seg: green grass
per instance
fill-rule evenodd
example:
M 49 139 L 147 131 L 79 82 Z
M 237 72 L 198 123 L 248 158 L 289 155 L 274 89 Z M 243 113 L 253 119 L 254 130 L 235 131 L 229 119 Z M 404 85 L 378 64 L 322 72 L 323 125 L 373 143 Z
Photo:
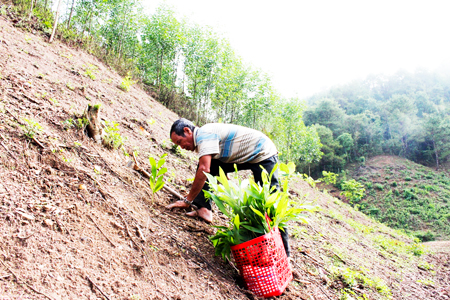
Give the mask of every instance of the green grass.
M 450 179 L 446 173 L 431 170 L 417 164 L 410 164 L 411 170 L 393 167 L 385 167 L 380 174 L 365 173 L 359 174 L 358 178 L 364 178 L 364 185 L 367 190 L 366 194 L 362 200 L 356 204 L 361 211 L 390 226 L 397 229 L 401 229 L 425 241 L 437 239 L 450 239 L 450 207 L 448 203 L 450 200 Z M 381 175 L 385 179 L 383 183 L 379 183 L 378 175 Z

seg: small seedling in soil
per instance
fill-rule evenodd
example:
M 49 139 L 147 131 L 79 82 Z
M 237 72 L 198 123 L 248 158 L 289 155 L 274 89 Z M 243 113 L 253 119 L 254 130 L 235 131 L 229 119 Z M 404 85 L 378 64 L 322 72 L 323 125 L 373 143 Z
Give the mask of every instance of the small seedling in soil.
M 24 119 L 27 124 L 28 125 L 21 126 L 24 131 L 25 136 L 29 139 L 32 139 L 43 130 L 43 128 L 39 123 L 29 119 Z
M 105 133 L 103 137 L 103 142 L 106 147 L 112 149 L 117 149 L 122 146 L 124 142 L 124 138 L 120 135 L 118 127 L 119 124 L 115 122 L 111 121 L 105 121 L 105 126 L 104 131 Z
M 163 154 L 159 160 L 157 162 L 153 157 L 149 157 L 149 161 L 151 166 L 151 171 L 149 181 L 150 187 L 153 193 L 152 196 L 152 202 L 154 202 L 154 196 L 164 185 L 164 175 L 167 171 L 167 168 L 163 167 L 167 154 Z
M 73 85 L 69 82 L 68 81 L 66 85 L 67 87 L 68 88 L 73 91 L 75 88 L 76 87 L 72 86 Z
M 84 74 L 93 80 L 97 79 L 95 73 L 97 73 L 97 67 L 95 65 L 89 64 L 86 66 L 85 67 L 85 72 Z
M 119 87 L 122 90 L 126 92 L 129 92 L 132 85 L 136 83 L 137 82 L 133 80 L 129 72 L 127 75 L 122 81 Z

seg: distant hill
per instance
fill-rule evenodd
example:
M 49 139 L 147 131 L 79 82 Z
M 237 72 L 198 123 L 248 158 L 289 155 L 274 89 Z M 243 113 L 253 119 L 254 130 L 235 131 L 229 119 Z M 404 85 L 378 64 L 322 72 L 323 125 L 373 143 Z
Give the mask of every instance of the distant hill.
M 432 240 L 450 240 L 450 174 L 446 171 L 436 171 L 435 169 L 423 166 L 403 158 L 392 156 L 377 156 L 367 160 L 364 164 L 353 164 L 349 169 L 349 176 L 364 184 L 366 191 L 366 195 L 361 202 L 356 204 L 361 211 L 394 228 L 403 229 L 425 241 Z

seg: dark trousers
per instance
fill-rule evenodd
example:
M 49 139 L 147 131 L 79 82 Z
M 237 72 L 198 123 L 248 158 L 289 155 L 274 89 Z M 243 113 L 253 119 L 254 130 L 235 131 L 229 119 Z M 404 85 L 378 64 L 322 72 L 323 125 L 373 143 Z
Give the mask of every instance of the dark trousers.
M 251 170 L 253 174 L 256 183 L 263 184 L 262 179 L 262 167 L 270 174 L 278 161 L 278 157 L 279 156 L 275 155 L 267 159 L 258 163 L 250 163 L 236 164 L 237 170 Z M 235 168 L 233 163 L 225 163 L 221 161 L 216 159 L 211 159 L 210 174 L 214 176 L 218 176 L 220 167 L 226 173 L 224 174 L 235 172 Z M 211 202 L 206 199 L 204 194 L 202 190 L 192 203 L 199 208 L 204 207 L 212 211 Z M 284 228 L 284 230 L 280 230 L 281 235 L 286 252 L 286 253 L 289 258 L 290 254 L 288 232 L 287 228 Z M 278 190 L 279 188 L 278 169 L 276 170 L 273 175 L 271 179 L 270 186 L 276 186 Z M 203 190 L 209 190 L 209 186 L 207 181 L 203 187 Z

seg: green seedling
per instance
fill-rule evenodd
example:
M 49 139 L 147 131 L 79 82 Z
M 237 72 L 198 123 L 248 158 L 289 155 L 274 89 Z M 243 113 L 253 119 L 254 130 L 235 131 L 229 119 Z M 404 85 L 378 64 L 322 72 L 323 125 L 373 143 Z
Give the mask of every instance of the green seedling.
M 41 132 L 42 132 L 43 128 L 39 123 L 34 121 L 35 120 L 28 119 L 24 119 L 27 124 L 21 126 L 24 131 L 24 135 L 29 139 L 33 139 L 35 136 Z
M 270 175 L 264 170 L 262 174 L 263 185 L 261 186 L 251 179 L 242 180 L 237 176 L 238 183 L 229 180 L 221 168 L 220 171 L 220 176 L 215 177 L 205 173 L 211 190 L 204 193 L 209 199 L 214 201 L 222 213 L 228 217 L 229 221 L 227 226 L 217 226 L 218 230 L 216 234 L 210 238 L 215 248 L 215 255 L 222 256 L 223 260 L 230 259 L 231 250 L 231 246 L 239 244 L 270 232 L 266 219 L 266 215 L 271 219 L 270 224 L 271 228 L 279 227 L 282 231 L 286 226 L 287 222 L 293 220 L 306 223 L 306 217 L 302 213 L 313 209 L 313 207 L 296 202 L 289 197 L 288 188 L 288 184 L 289 176 L 285 176 L 282 182 L 283 189 L 279 190 L 270 186 L 270 179 L 273 174 L 281 165 L 277 165 Z M 290 176 L 289 167 L 285 165 L 279 169 L 287 171 Z
M 153 193 L 152 196 L 152 202 L 154 202 L 154 196 L 164 185 L 164 175 L 167 171 L 167 168 L 163 167 L 167 154 L 163 154 L 159 160 L 157 162 L 153 157 L 149 157 L 149 161 L 151 166 L 151 171 L 149 181 L 150 187 Z
M 84 129 L 89 123 L 88 119 L 84 118 L 77 118 L 75 122 L 75 126 L 79 129 Z
M 322 171 L 322 175 L 323 175 L 322 181 L 326 183 L 326 184 L 330 184 L 335 185 L 337 181 L 337 178 L 339 175 L 332 172 Z
M 87 76 L 93 80 L 97 79 L 95 74 L 97 73 L 98 69 L 95 65 L 89 64 L 87 66 L 83 66 L 85 67 L 85 71 L 84 75 Z
M 136 83 L 137 82 L 133 80 L 129 72 L 126 77 L 124 77 L 119 87 L 122 90 L 126 92 L 129 92 L 131 88 L 132 85 Z
M 68 54 L 62 53 L 60 53 L 60 56 L 70 59 L 74 56 L 73 55 L 69 53 Z
M 67 82 L 66 86 L 68 86 L 66 87 L 73 91 L 75 88 L 71 83 L 72 82 Z
M 111 121 L 105 121 L 105 126 L 104 131 L 103 142 L 106 147 L 112 149 L 119 149 L 124 143 L 124 138 L 120 135 L 118 127 L 119 124 L 115 122 Z

